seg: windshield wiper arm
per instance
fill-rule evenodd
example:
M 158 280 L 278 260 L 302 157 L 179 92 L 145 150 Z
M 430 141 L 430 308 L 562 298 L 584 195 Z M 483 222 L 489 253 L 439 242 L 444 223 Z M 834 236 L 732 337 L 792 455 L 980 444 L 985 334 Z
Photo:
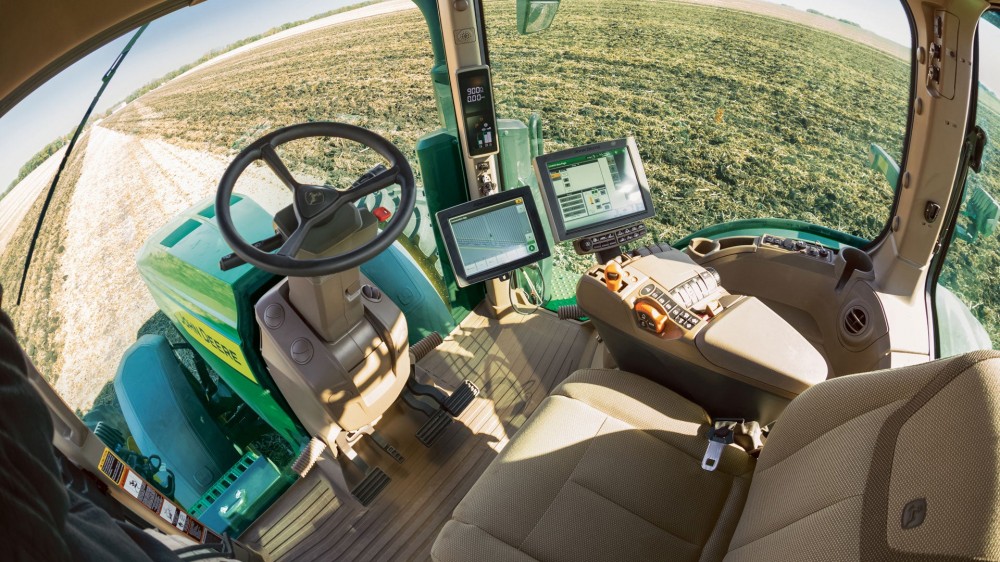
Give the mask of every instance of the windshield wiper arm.
M 50 185 L 31 239 L 24 266 L 20 285 L 17 297 L 16 306 L 21 304 L 23 292 L 38 237 L 57 184 L 79 137 L 84 129 L 96 105 L 121 64 L 139 37 L 149 25 L 144 23 L 135 33 L 119 54 L 109 69 L 102 78 L 102 84 L 82 118 L 71 139 L 63 156 L 57 171 Z

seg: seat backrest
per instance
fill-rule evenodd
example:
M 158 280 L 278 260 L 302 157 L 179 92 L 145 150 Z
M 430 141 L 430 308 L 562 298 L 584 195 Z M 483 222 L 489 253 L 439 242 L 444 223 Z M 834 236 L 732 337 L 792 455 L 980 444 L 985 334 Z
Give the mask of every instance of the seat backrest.
M 758 462 L 745 507 L 725 560 L 795 560 L 1000 559 L 1000 380 L 1000 352 L 982 351 L 911 367 L 837 378 L 813 387 L 792 402 L 777 423 Z

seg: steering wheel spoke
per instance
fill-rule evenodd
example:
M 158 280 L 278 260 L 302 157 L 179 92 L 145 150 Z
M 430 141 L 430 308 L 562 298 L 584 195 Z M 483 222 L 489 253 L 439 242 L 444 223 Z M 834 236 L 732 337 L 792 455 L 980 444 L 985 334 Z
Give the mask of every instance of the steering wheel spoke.
M 264 143 L 260 150 L 261 157 L 282 182 L 288 188 L 294 192 L 300 185 L 295 179 L 283 162 L 273 146 L 268 143 Z
M 277 250 L 276 255 L 294 258 L 295 254 L 300 250 L 311 228 L 308 221 L 300 224 Z

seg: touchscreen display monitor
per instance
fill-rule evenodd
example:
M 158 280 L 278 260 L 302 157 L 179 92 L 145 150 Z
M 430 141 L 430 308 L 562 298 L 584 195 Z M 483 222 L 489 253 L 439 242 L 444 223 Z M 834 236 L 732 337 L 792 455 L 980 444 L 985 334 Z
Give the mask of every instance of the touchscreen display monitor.
M 547 207 L 556 237 L 561 241 L 574 239 L 626 225 L 653 216 L 653 208 L 646 179 L 632 139 L 622 139 L 540 156 L 536 161 L 536 170 L 545 195 Z
M 462 286 L 497 277 L 521 267 L 548 257 L 550 253 L 530 191 L 526 188 L 518 188 L 456 206 L 438 213 L 437 220 L 458 282 Z

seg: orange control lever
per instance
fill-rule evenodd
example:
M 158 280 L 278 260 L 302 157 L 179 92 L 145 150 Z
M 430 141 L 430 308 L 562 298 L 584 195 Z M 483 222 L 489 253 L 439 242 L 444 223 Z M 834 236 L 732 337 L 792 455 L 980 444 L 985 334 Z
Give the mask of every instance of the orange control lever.
M 609 261 L 605 267 L 605 280 L 608 290 L 616 293 L 621 289 L 622 281 L 622 276 L 621 269 L 618 263 L 614 261 Z
M 661 337 L 669 336 L 672 340 L 681 337 L 682 333 L 679 327 L 671 320 L 662 305 L 650 298 L 642 297 L 635 302 L 634 309 L 643 327 Z

